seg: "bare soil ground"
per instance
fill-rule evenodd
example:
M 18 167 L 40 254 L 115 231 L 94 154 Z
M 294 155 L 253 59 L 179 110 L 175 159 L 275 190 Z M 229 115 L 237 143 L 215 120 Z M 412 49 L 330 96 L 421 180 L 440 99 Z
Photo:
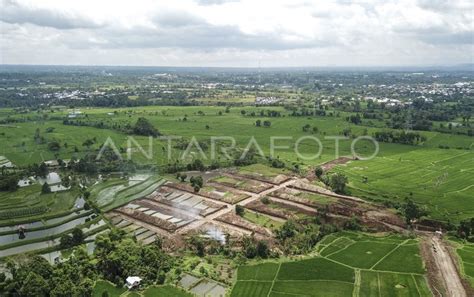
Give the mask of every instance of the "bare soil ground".
M 259 200 L 255 200 L 245 205 L 245 207 L 256 212 L 284 219 L 288 219 L 292 217 L 293 217 L 293 215 L 290 211 L 286 211 L 283 209 L 279 209 L 270 207 L 270 206 L 263 203 Z
M 468 296 L 463 284 L 458 270 L 452 258 L 445 242 L 439 237 L 429 233 L 427 233 L 422 235 L 422 256 L 425 262 L 428 274 L 429 283 L 435 296 L 440 296 L 461 297 Z
M 191 185 L 182 183 L 168 183 L 163 187 L 167 188 L 165 187 L 181 190 L 211 199 L 222 202 L 233 204 L 246 199 L 250 197 L 250 195 L 233 188 L 224 186 L 218 184 L 212 183 L 208 183 L 204 186 L 210 186 L 215 189 L 211 191 L 205 189 L 207 187 L 201 188 L 199 192 L 195 192 Z
M 350 161 L 354 161 L 355 160 L 351 157 L 340 157 L 340 158 L 330 161 L 327 162 L 320 165 L 324 172 L 326 172 L 338 165 L 345 164 Z M 314 167 L 307 172 L 306 178 L 311 181 L 317 179 L 314 172 Z
M 350 157 L 339 157 L 339 158 L 322 164 L 321 167 L 323 170 L 324 171 L 328 171 L 335 167 L 335 166 L 347 163 L 354 160 L 354 158 Z
M 270 237 L 273 234 L 267 229 L 254 224 L 231 212 L 227 213 L 215 219 L 221 222 L 235 226 L 239 228 L 245 229 L 262 235 Z
M 174 232 L 178 227 L 177 225 L 165 220 L 155 217 L 146 214 L 140 211 L 135 210 L 128 208 L 120 208 L 114 211 L 116 211 L 117 212 L 131 218 L 142 221 L 157 227 L 158 228 L 163 229 L 169 232 Z
M 237 185 L 231 182 L 219 181 L 219 179 L 213 180 L 213 184 L 221 184 L 225 186 L 230 187 L 236 188 L 241 190 L 258 194 L 266 190 L 271 189 L 273 185 L 257 180 L 234 175 L 228 173 L 224 173 L 223 176 L 228 177 L 233 180 L 238 181 Z
M 289 176 L 282 174 L 277 175 L 273 177 L 269 177 L 259 174 L 245 174 L 239 173 L 236 171 L 231 171 L 232 176 L 240 177 L 248 179 L 252 179 L 254 180 L 272 184 L 275 185 L 279 185 L 291 179 Z

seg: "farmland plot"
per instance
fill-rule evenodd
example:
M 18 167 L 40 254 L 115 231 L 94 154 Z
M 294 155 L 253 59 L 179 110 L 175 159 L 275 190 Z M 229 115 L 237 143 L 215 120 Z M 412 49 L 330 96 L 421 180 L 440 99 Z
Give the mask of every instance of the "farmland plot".
M 128 181 L 116 179 L 100 183 L 92 188 L 91 192 L 91 196 L 102 209 L 109 210 L 124 204 L 135 199 L 141 198 L 151 193 L 164 182 L 160 177 L 150 176 L 148 178 L 141 180 L 137 180 L 135 179 Z
M 240 190 L 256 193 L 260 193 L 272 187 L 270 184 L 263 182 L 236 176 L 228 174 L 224 174 L 224 175 L 213 178 L 210 181 L 211 185 L 215 183 Z
M 390 235 L 381 237 L 345 232 L 326 236 L 315 248 L 321 256 L 308 259 L 289 262 L 273 263 L 239 267 L 237 281 L 232 291 L 231 296 L 271 296 L 286 296 L 290 295 L 321 296 L 433 296 L 425 278 L 423 264 L 419 255 L 417 240 L 408 239 Z
M 204 197 L 223 202 L 233 204 L 237 203 L 241 201 L 250 197 L 249 195 L 235 190 L 231 188 L 224 187 L 220 185 L 216 184 L 206 184 L 197 194 Z M 194 189 L 191 185 L 182 183 L 167 183 L 164 188 L 168 187 L 191 193 L 195 193 Z
M 271 196 L 307 205 L 316 206 L 325 206 L 334 203 L 338 201 L 338 199 L 333 197 L 301 190 L 293 188 L 283 188 L 271 193 Z
M 186 192 L 164 186 L 158 190 L 149 195 L 148 198 L 155 201 L 174 207 L 185 210 L 187 210 L 192 213 L 198 213 L 202 216 L 206 216 L 213 213 L 222 208 L 226 205 L 215 202 L 210 201 L 200 196 Z
M 260 164 L 252 164 L 252 165 L 241 167 L 233 174 L 240 176 L 251 179 L 259 180 L 265 182 L 278 185 L 290 179 L 290 178 L 287 174 L 288 174 L 287 170 L 270 167 Z
M 384 157 L 378 157 L 364 163 L 352 162 L 344 166 L 337 167 L 332 170 L 343 172 L 349 177 L 349 187 L 353 195 L 378 200 L 391 200 L 402 201 L 411 193 L 410 197 L 417 202 L 428 206 L 431 215 L 434 219 L 445 220 L 458 220 L 472 217 L 474 213 L 474 185 L 473 181 L 474 155 L 473 151 L 415 149 L 411 151 Z M 366 180 L 361 179 L 361 173 L 365 176 Z

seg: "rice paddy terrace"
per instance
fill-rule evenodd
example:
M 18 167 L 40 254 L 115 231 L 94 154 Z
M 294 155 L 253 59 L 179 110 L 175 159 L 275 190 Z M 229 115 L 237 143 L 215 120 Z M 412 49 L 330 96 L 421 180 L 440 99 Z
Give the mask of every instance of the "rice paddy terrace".
M 34 182 L 22 187 L 12 195 L 5 195 L 5 199 L 1 199 L 0 226 L 0 258 L 21 253 L 43 253 L 48 260 L 52 260 L 51 255 L 59 255 L 56 251 L 61 249 L 59 240 L 62 235 L 71 233 L 74 228 L 79 228 L 83 231 L 86 243 L 92 244 L 96 236 L 110 228 L 109 222 L 103 219 L 102 215 L 95 212 L 88 207 L 82 193 L 77 188 L 62 190 L 48 194 L 41 193 L 41 186 Z M 148 194 L 155 190 L 160 184 L 161 179 L 154 176 L 145 175 L 143 176 L 133 176 L 128 179 L 115 179 L 111 181 L 99 182 L 91 192 L 91 200 L 103 209 L 112 208 Z

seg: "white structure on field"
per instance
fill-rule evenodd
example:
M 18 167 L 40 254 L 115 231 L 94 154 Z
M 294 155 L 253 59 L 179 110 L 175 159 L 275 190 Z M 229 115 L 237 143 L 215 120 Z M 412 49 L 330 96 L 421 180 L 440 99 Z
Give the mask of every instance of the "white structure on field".
M 140 285 L 142 279 L 140 277 L 136 276 L 128 276 L 126 280 L 126 286 L 129 290 L 130 289 L 134 288 Z

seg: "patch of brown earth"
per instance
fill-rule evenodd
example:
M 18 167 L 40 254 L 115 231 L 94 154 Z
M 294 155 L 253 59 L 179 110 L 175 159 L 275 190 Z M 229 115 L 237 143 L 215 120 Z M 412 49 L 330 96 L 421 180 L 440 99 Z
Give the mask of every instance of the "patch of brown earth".
M 250 222 L 235 214 L 231 212 L 229 212 L 217 218 L 216 217 L 216 221 L 224 222 L 224 223 L 228 224 L 256 233 L 266 236 L 270 237 L 272 234 L 270 231 L 265 228 L 259 226 Z
M 144 214 L 146 213 L 129 208 L 125 208 L 124 207 L 114 210 L 117 212 L 136 219 L 161 228 L 169 232 L 174 232 L 178 227 L 174 224 L 165 220 L 152 216 Z

